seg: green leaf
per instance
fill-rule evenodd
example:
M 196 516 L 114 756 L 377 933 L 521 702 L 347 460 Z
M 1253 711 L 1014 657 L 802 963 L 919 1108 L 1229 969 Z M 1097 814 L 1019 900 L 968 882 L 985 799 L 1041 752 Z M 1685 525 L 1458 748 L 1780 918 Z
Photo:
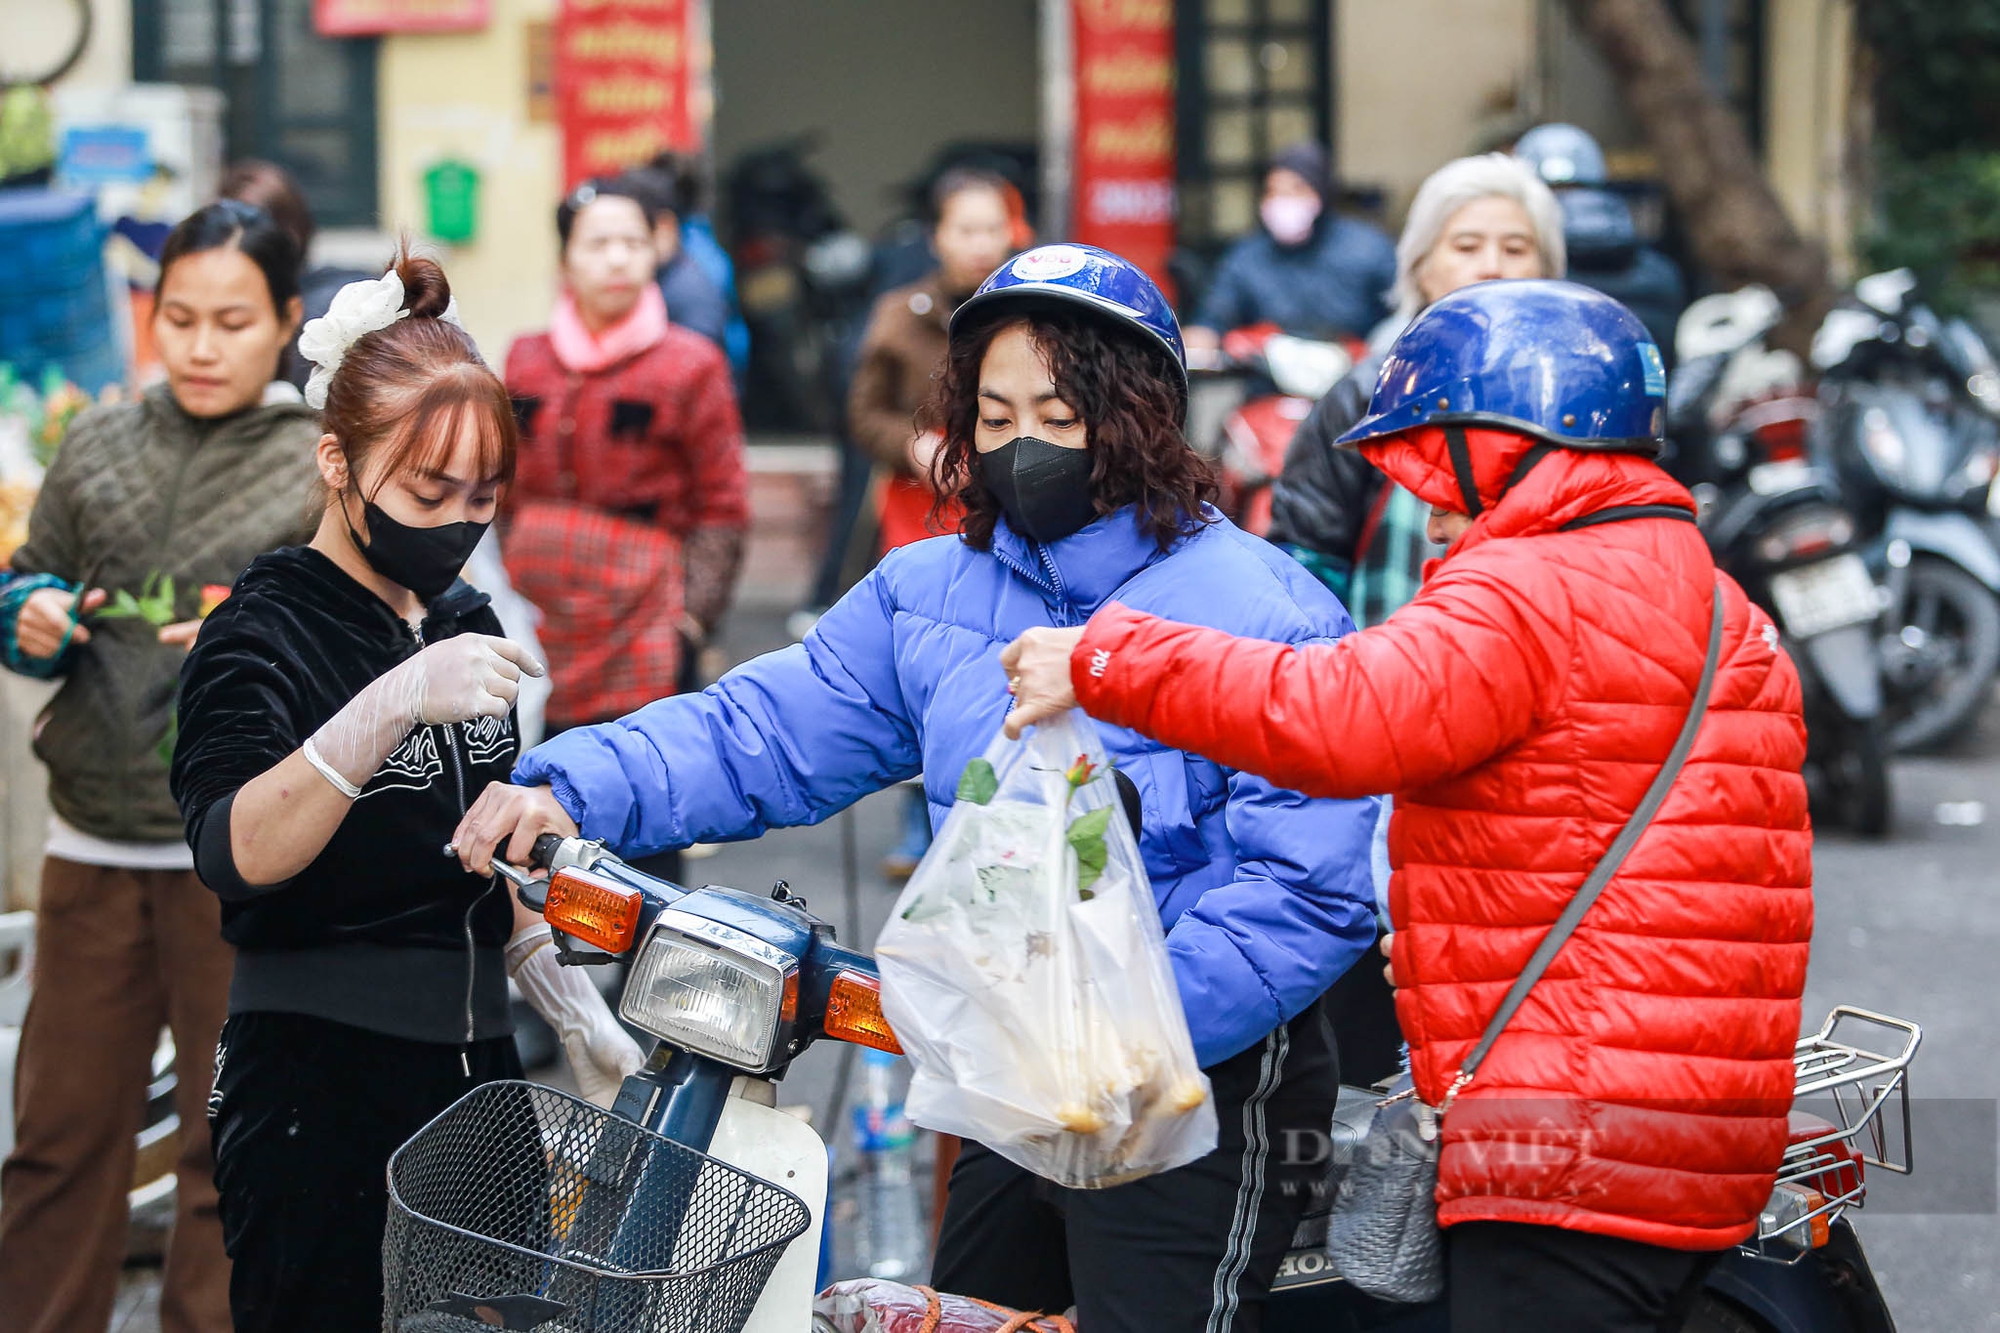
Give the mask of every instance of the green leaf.
M 148 579 L 147 590 L 138 600 L 141 615 L 154 626 L 164 626 L 173 622 L 175 587 L 172 577 L 156 574 Z
M 1081 899 L 1088 901 L 1092 896 L 1091 887 L 1102 877 L 1108 862 L 1106 835 L 1113 810 L 1111 806 L 1104 806 L 1086 813 L 1071 823 L 1066 835 L 1067 842 L 1077 855 L 1079 863 L 1079 886 Z
M 129 591 L 119 588 L 112 595 L 108 604 L 95 613 L 97 619 L 137 618 L 142 615 L 140 605 Z
M 956 799 L 983 806 L 990 803 L 997 792 L 998 784 L 997 775 L 992 764 L 984 758 L 975 758 L 966 765 L 958 784 L 956 794 Z

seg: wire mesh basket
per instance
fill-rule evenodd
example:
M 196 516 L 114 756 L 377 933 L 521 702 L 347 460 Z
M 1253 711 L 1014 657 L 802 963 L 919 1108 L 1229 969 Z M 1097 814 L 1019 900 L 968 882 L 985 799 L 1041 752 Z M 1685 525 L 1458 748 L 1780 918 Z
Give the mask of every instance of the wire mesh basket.
M 483 1085 L 453 1104 L 399 1149 L 388 1163 L 390 1206 L 384 1245 L 384 1333 L 482 1333 L 494 1327 L 568 1333 L 739 1333 L 783 1252 L 809 1225 L 808 1209 L 796 1195 L 581 1101 L 537 1084 L 507 1081 Z

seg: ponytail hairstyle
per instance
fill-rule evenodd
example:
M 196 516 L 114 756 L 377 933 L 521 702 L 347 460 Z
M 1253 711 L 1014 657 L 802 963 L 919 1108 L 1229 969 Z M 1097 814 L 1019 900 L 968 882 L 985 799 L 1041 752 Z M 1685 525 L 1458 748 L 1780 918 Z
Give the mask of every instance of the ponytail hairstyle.
M 458 321 L 447 278 L 438 262 L 403 250 L 382 279 L 348 285 L 336 298 L 323 330 L 313 321 L 302 344 L 321 369 L 333 366 L 324 387 L 323 426 L 336 438 L 358 492 L 361 467 L 371 458 L 380 460 L 373 492 L 397 472 L 443 470 L 468 425 L 477 433 L 482 478 L 505 484 L 513 478 L 519 434 L 509 395 Z M 388 308 L 400 283 L 401 309 Z

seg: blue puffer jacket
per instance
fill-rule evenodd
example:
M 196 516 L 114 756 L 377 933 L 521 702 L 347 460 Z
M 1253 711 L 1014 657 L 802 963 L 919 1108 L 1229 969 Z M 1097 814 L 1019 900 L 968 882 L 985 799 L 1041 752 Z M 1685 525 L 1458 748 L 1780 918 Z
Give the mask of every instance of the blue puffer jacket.
M 1000 524 L 990 553 L 971 548 L 953 535 L 900 548 L 822 618 L 804 643 L 747 662 L 704 692 L 661 700 L 615 723 L 569 731 L 523 757 L 515 781 L 548 785 L 586 834 L 635 855 L 818 822 L 868 793 L 923 772 L 935 822 L 941 821 L 964 765 L 987 748 L 1010 706 L 998 654 L 1028 627 L 1079 625 L 1107 601 L 1239 634 L 1298 644 L 1327 642 L 1353 629 L 1337 599 L 1287 556 L 1208 511 L 1213 521 L 1163 555 L 1125 509 L 1047 547 L 1028 542 Z M 1110 759 L 1136 781 L 1143 807 L 1141 850 L 1156 896 L 1198 1058 L 1206 1066 L 1241 1051 L 1306 1008 L 1373 943 L 1375 899 L 1368 860 L 1377 802 L 1312 800 L 1116 728 L 1100 728 Z

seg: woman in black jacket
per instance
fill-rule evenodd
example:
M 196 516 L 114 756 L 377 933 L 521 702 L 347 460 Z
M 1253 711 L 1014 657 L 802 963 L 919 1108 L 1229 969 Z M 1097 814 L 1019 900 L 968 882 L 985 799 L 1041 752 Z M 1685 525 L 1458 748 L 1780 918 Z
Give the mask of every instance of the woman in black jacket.
M 306 394 L 324 413 L 316 460 L 329 497 L 313 541 L 255 560 L 205 626 L 183 672 L 180 735 L 171 777 L 200 876 L 222 901 L 222 933 L 238 950 L 210 1109 L 236 1330 L 353 1330 L 379 1326 L 386 1159 L 400 1143 L 477 1083 L 521 1075 L 511 1038 L 506 981 L 513 969 L 530 1000 L 565 1031 L 601 1086 L 640 1062 L 585 978 L 554 969 L 547 929 L 489 878 L 469 875 L 443 852 L 461 815 L 486 782 L 505 781 L 517 751 L 512 709 L 523 675 L 542 675 L 543 665 L 505 638 L 485 598 L 457 578 L 511 474 L 517 434 L 507 394 L 456 321 L 442 269 L 407 257 L 380 280 L 346 287 L 302 341 L 318 366 Z

